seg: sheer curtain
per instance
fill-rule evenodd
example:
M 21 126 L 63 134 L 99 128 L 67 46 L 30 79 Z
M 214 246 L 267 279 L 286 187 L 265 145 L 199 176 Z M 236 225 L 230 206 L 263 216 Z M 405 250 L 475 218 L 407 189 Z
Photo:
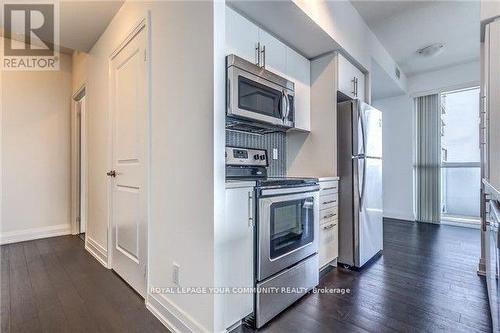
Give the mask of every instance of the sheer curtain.
M 441 123 L 440 98 L 438 94 L 434 94 L 415 98 L 416 136 L 416 152 L 415 179 L 416 185 L 415 189 L 416 193 L 416 219 L 421 222 L 436 223 L 440 223 L 441 211 L 441 192 L 440 180 L 441 148 Z

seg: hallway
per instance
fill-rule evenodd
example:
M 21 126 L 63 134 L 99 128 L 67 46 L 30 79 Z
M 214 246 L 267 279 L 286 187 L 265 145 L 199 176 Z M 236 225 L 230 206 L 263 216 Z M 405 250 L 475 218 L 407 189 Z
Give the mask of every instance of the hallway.
M 352 272 L 341 268 L 324 275 L 319 287 L 351 288 L 352 293 L 343 295 L 308 295 L 262 329 L 271 332 L 322 332 L 338 330 L 345 332 L 393 332 L 424 331 L 489 332 L 488 302 L 484 282 L 475 272 L 479 252 L 479 234 L 477 230 L 448 226 L 439 226 L 386 220 L 384 226 L 384 256 L 361 272 Z M 84 250 L 82 241 L 77 236 L 65 236 L 1 246 L 1 332 L 166 332 L 165 328 L 145 307 L 143 301 L 119 277 L 103 267 Z M 239 332 L 251 331 L 246 328 L 238 328 Z

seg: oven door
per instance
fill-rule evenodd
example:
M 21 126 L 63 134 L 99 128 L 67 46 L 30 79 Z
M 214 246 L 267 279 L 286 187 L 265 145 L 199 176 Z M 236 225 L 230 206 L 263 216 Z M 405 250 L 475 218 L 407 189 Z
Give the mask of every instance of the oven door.
M 260 197 L 258 205 L 257 248 L 257 280 L 261 281 L 295 264 L 311 255 L 317 253 L 318 249 L 319 225 L 319 192 L 316 190 L 311 192 Z
M 228 91 L 227 100 L 227 115 L 261 122 L 268 124 L 289 128 L 293 127 L 293 92 L 279 85 L 253 74 L 240 69 L 234 66 L 229 66 L 227 76 Z

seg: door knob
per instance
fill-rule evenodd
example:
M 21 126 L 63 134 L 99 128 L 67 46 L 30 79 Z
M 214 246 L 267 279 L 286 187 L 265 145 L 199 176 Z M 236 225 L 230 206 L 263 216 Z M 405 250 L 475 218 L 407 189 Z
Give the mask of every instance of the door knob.
M 112 171 L 107 172 L 107 176 L 114 177 L 116 177 L 117 174 L 115 170 L 110 170 Z

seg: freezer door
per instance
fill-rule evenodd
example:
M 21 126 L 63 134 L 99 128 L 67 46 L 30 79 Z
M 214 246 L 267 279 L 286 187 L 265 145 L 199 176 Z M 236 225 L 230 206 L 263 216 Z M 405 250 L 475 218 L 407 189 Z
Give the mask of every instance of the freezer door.
M 382 157 L 382 112 L 365 103 L 360 103 L 360 130 L 364 136 L 364 141 L 363 139 L 360 141 L 364 142 L 364 154 L 369 157 Z
M 358 252 L 355 259 L 357 268 L 362 266 L 383 248 L 383 217 L 382 194 L 382 158 L 364 158 L 360 163 L 359 179 L 363 181 L 362 187 L 364 187 L 360 201 L 358 233 L 359 232 Z

